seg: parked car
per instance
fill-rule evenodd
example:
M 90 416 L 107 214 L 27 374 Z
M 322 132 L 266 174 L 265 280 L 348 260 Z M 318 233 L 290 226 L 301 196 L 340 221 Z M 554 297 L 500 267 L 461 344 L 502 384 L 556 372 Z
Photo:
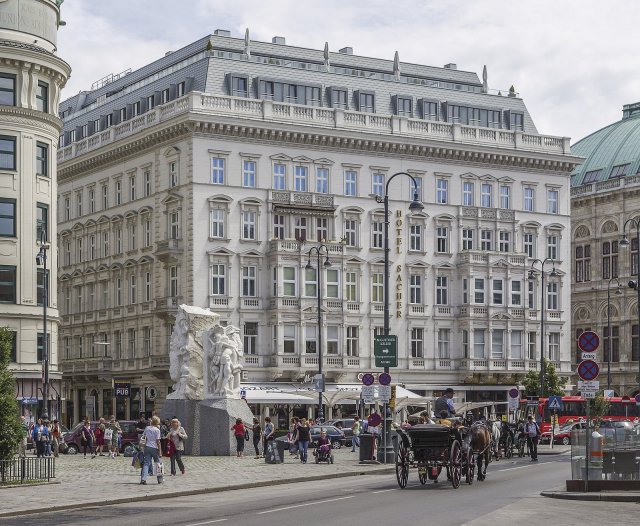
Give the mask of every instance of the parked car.
M 573 423 L 565 424 L 561 426 L 558 432 L 554 434 L 554 444 L 558 444 L 567 445 L 571 444 L 571 432 L 575 429 L 585 429 L 587 425 L 583 422 L 577 422 Z M 542 434 L 540 439 L 540 443 L 550 443 L 551 439 L 551 431 Z
M 138 442 L 138 434 L 136 430 L 136 421 L 118 421 L 122 430 L 122 436 L 120 452 L 128 456 L 132 456 L 136 449 Z M 77 423 L 64 437 L 64 441 L 67 445 L 67 454 L 76 454 L 82 451 L 81 430 L 83 423 Z M 94 430 L 100 421 L 91 421 L 91 429 Z
M 352 427 L 355 421 L 354 418 L 342 418 L 340 419 L 335 419 L 327 421 L 323 424 L 334 426 L 342 430 L 345 436 L 346 440 L 347 447 L 352 445 L 353 434 Z

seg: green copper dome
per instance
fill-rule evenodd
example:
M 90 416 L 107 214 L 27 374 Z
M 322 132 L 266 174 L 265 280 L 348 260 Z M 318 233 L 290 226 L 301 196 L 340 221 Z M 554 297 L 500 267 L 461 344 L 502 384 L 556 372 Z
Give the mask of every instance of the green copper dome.
M 571 176 L 571 186 L 573 187 L 637 174 L 640 169 L 640 102 L 623 106 L 623 119 L 591 134 L 574 144 L 571 149 L 574 155 L 585 157 L 585 161 L 575 169 Z

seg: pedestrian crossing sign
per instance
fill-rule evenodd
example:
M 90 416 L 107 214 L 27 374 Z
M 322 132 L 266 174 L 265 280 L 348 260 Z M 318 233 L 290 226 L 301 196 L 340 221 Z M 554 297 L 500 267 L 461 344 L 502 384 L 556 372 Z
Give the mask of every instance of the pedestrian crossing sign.
M 551 410 L 561 410 L 563 405 L 562 402 L 562 398 L 559 396 L 550 396 L 548 402 L 548 409 Z

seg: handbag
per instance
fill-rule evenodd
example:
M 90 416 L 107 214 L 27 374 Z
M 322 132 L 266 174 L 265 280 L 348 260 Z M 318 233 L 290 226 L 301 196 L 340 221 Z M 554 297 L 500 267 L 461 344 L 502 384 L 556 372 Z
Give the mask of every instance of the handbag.
M 107 441 L 111 441 L 113 436 L 113 430 L 111 429 L 106 429 L 104 432 L 104 440 Z
M 245 428 L 244 437 L 245 441 L 248 441 L 250 437 L 248 429 Z
M 166 443 L 164 454 L 165 457 L 173 457 L 176 451 L 176 447 L 175 444 L 171 438 L 167 438 Z

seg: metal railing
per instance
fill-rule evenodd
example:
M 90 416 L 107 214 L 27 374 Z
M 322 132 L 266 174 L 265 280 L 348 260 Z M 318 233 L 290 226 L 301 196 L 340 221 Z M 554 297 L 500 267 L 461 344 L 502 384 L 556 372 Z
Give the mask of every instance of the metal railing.
M 20 483 L 36 481 L 50 481 L 51 478 L 55 478 L 55 457 L 16 457 L 9 460 L 0 460 L 0 484 Z

